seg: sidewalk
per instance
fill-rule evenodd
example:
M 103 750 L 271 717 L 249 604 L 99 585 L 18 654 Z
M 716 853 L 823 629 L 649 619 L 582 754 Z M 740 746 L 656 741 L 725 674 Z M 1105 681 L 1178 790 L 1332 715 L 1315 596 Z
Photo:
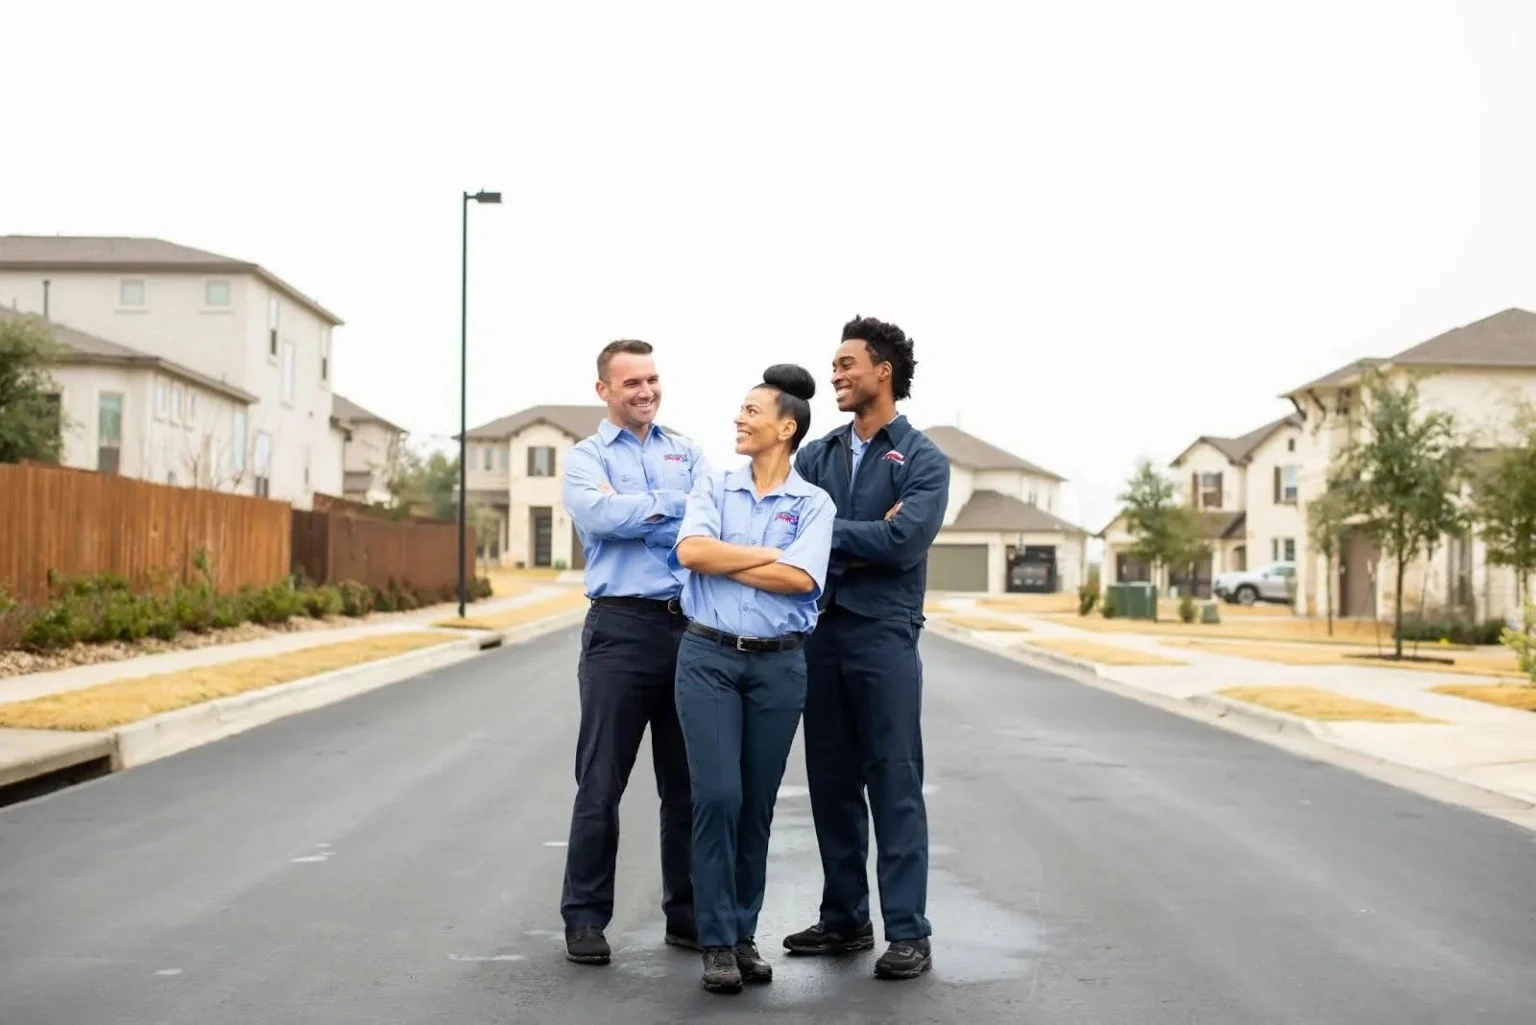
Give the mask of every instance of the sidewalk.
M 1255 656 L 1221 653 L 1167 635 L 1072 628 L 1072 618 L 977 607 L 973 598 L 953 598 L 934 604 L 928 620 L 938 631 L 1035 662 L 1087 672 L 1117 684 L 1210 709 L 1279 731 L 1301 732 L 1340 748 L 1479 788 L 1536 807 L 1536 713 L 1434 691 L 1459 684 L 1486 687 L 1511 683 L 1483 672 L 1431 671 L 1368 665 L 1284 664 Z M 1250 650 L 1338 661 L 1340 656 L 1326 645 L 1250 645 Z M 1472 662 L 1488 656 L 1455 652 Z
M 58 698 L 61 705 L 89 688 L 122 692 L 116 685 L 157 678 L 139 687 L 154 690 L 174 687 L 179 679 L 220 680 L 219 668 L 227 666 L 229 678 L 254 669 L 280 667 L 273 684 L 258 678 L 246 685 L 225 681 L 228 693 L 214 698 L 196 694 L 178 706 L 105 729 L 0 727 L 0 787 L 108 757 L 114 768 L 122 768 L 401 679 L 526 635 L 558 628 L 585 606 L 581 588 L 553 580 L 517 594 L 479 601 L 466 608 L 465 625 L 447 625 L 456 620 L 457 605 L 438 605 L 377 622 L 298 632 L 238 643 L 174 651 L 0 679 L 0 713 L 35 707 L 38 699 Z M 323 668 L 306 676 L 293 656 L 309 653 Z

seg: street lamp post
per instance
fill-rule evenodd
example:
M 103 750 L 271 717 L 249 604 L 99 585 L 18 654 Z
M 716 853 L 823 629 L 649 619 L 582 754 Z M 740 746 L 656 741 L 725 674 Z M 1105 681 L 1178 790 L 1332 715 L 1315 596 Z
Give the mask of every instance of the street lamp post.
M 465 616 L 467 602 L 466 553 L 467 465 L 467 246 L 468 205 L 471 200 L 484 204 L 501 204 L 501 193 L 482 191 L 473 194 L 464 191 L 461 208 L 461 348 L 460 395 L 459 470 L 459 494 L 457 524 L 458 580 L 458 614 L 461 619 Z

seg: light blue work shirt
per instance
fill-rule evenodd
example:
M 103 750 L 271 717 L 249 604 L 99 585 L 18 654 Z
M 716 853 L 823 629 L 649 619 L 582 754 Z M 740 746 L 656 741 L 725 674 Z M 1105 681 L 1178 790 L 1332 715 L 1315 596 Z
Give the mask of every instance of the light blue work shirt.
M 855 477 L 860 463 L 865 452 L 869 445 L 869 441 L 861 439 L 855 431 L 849 430 L 851 456 L 850 475 L 850 483 Z
M 810 593 L 790 595 L 780 594 L 742 584 L 725 575 L 709 575 L 684 570 L 676 560 L 675 547 L 668 561 L 683 574 L 682 611 L 692 621 L 734 636 L 766 638 L 813 631 L 819 615 L 818 601 L 825 583 L 836 509 L 830 494 L 807 481 L 792 469 L 785 481 L 760 499 L 756 495 L 749 464 L 739 468 L 700 476 L 688 500 L 676 541 L 695 536 L 711 537 L 730 544 L 779 548 L 783 553 L 777 561 L 804 570 L 816 585 Z
M 653 424 L 643 444 L 633 433 L 604 419 L 595 434 L 579 442 L 566 456 L 563 480 L 563 502 L 585 552 L 586 595 L 590 598 L 625 596 L 658 599 L 676 598 L 681 593 L 682 577 L 667 564 L 695 480 L 708 475 L 708 462 L 693 441 Z

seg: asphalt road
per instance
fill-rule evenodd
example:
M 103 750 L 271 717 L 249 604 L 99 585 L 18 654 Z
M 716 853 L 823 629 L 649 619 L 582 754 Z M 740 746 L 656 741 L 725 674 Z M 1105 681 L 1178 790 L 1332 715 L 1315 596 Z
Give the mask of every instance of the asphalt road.
M 893 984 L 871 978 L 872 954 L 837 963 L 783 958 L 778 940 L 813 915 L 820 884 L 798 747 L 779 807 L 761 943 L 778 965 L 775 984 L 728 997 L 700 990 L 698 957 L 660 944 L 654 786 L 643 756 L 626 799 L 614 963 L 604 969 L 570 965 L 561 956 L 558 888 L 570 798 L 576 633 L 570 630 L 0 812 L 0 1021 L 7 1025 L 263 1025 L 380 1023 L 979 1022 L 1466 1025 L 1536 1021 L 1536 845 L 1530 832 L 932 636 L 925 641 L 936 969 L 926 978 Z

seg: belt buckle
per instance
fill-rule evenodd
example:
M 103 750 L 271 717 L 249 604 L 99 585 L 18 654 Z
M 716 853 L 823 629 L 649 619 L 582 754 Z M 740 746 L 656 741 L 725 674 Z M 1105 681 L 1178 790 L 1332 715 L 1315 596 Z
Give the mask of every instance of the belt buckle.
M 675 615 L 680 613 L 680 602 L 678 598 L 670 598 L 666 600 L 665 607 L 668 613 Z
M 740 652 L 747 652 L 753 650 L 746 646 L 751 639 L 739 636 L 735 640 L 735 648 Z

